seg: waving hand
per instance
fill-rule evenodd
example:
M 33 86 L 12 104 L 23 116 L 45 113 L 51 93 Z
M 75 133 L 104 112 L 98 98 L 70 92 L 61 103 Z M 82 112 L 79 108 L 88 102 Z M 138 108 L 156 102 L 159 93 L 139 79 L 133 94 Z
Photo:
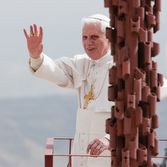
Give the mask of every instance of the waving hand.
M 32 27 L 32 25 L 30 26 L 30 30 L 29 34 L 24 28 L 24 34 L 27 40 L 27 45 L 29 53 L 32 58 L 38 58 L 42 52 L 43 50 L 43 46 L 42 41 L 43 43 L 42 39 L 43 41 L 43 31 L 42 27 L 39 27 L 39 30 L 36 24 L 35 23 Z

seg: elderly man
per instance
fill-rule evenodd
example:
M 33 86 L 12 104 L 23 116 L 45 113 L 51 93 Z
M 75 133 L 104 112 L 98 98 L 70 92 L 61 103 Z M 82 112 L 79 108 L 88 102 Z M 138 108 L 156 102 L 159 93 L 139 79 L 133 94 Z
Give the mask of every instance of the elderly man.
M 72 88 L 76 90 L 78 94 L 78 108 L 76 126 L 76 131 L 73 146 L 73 154 L 85 154 L 86 152 L 92 155 L 100 155 L 101 153 L 110 155 L 108 150 L 109 148 L 109 139 L 108 135 L 105 135 L 105 121 L 110 115 L 111 102 L 108 101 L 108 70 L 112 65 L 112 57 L 110 54 L 110 44 L 108 40 L 105 35 L 105 31 L 109 24 L 109 18 L 103 15 L 97 14 L 82 19 L 82 41 L 85 53 L 80 55 L 77 55 L 72 58 L 63 57 L 54 61 L 43 53 L 43 31 L 42 27 L 38 28 L 36 25 L 30 26 L 30 34 L 24 28 L 24 33 L 27 40 L 27 44 L 30 57 L 30 61 L 29 62 L 32 73 L 36 76 L 40 78 L 48 80 L 54 83 L 59 86 L 63 87 Z M 102 158 L 73 158 L 73 167 L 85 166 L 96 167 L 106 166 L 110 166 L 110 159 Z
M 103 15 L 97 14 L 82 19 L 82 41 L 85 53 L 80 55 L 77 55 L 72 58 L 63 57 L 54 61 L 43 53 L 43 31 L 41 26 L 38 31 L 37 25 L 30 26 L 30 34 L 24 28 L 24 33 L 27 40 L 27 44 L 30 57 L 30 61 L 29 62 L 32 73 L 36 76 L 40 78 L 45 79 L 54 83 L 59 86 L 63 87 L 72 88 L 76 90 L 78 94 L 78 108 L 76 126 L 76 131 L 73 146 L 73 154 L 85 154 L 86 152 L 92 155 L 110 155 L 108 150 L 109 148 L 109 137 L 105 133 L 105 121 L 110 115 L 111 108 L 112 104 L 108 100 L 108 72 L 109 68 L 113 65 L 112 57 L 110 54 L 110 44 L 108 40 L 105 35 L 105 31 L 109 24 L 109 18 Z M 77 167 L 81 166 L 88 167 L 93 167 L 110 166 L 110 159 L 102 158 L 87 158 L 73 158 L 73 167 Z M 166 91 L 162 91 L 162 97 L 166 96 Z M 166 80 L 165 81 L 165 85 L 167 85 Z

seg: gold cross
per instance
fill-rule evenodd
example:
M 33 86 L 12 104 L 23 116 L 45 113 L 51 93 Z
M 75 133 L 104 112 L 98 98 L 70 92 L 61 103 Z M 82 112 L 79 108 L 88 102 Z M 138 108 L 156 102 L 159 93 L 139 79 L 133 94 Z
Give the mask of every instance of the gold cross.
M 92 100 L 94 100 L 93 89 L 92 85 L 91 88 L 87 95 L 84 96 L 84 109 L 87 109 L 89 101 Z

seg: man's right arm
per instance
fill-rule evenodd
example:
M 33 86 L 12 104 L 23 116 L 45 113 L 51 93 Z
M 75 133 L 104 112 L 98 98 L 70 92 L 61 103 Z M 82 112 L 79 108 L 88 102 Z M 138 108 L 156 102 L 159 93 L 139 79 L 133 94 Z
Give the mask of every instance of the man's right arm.
M 49 57 L 43 53 L 42 52 L 38 59 L 31 58 L 29 59 L 29 63 L 30 69 L 33 75 L 39 78 L 46 80 L 55 84 L 62 87 L 73 87 L 72 82 L 72 80 L 68 75 L 69 72 L 65 72 L 64 69 L 64 64 L 62 63 L 61 62 L 61 59 L 55 60 L 55 61 L 53 60 Z M 60 62 L 61 64 L 60 66 Z
M 33 74 L 34 75 L 40 78 L 47 80 L 56 84 L 57 85 L 62 87 L 77 88 L 79 87 L 82 81 L 82 80 L 81 76 L 79 71 L 78 73 L 78 65 L 76 68 L 76 59 L 66 58 L 62 58 L 58 59 L 55 61 L 50 58 L 43 53 L 43 30 L 40 26 L 39 31 L 36 25 L 34 23 L 33 27 L 31 24 L 30 28 L 30 32 L 28 33 L 24 28 L 24 34 L 27 40 L 27 46 L 30 58 L 29 59 L 29 63 L 30 69 Z
M 28 33 L 24 28 L 24 34 L 26 38 L 27 42 L 27 46 L 30 58 L 29 59 L 29 64 L 31 72 L 36 76 L 50 81 L 53 82 L 59 86 L 65 87 L 69 85 L 69 80 L 62 69 L 51 59 L 45 55 L 43 53 L 43 28 L 41 27 L 38 28 L 36 24 L 33 25 L 31 25 Z

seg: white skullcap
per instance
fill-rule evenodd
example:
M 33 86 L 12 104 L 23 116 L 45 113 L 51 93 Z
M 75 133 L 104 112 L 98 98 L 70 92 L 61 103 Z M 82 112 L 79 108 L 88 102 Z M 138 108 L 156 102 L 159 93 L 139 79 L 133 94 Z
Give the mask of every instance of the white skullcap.
M 102 32 L 105 32 L 106 31 L 106 27 L 110 27 L 110 20 L 107 16 L 100 14 L 93 14 L 93 15 L 86 17 L 82 18 L 82 28 L 85 24 L 94 23 L 98 23 L 96 22 L 100 23 Z
M 98 21 L 103 21 L 109 24 L 110 20 L 107 16 L 100 14 L 93 14 L 95 15 L 88 16 L 88 18 L 95 19 L 100 20 Z

